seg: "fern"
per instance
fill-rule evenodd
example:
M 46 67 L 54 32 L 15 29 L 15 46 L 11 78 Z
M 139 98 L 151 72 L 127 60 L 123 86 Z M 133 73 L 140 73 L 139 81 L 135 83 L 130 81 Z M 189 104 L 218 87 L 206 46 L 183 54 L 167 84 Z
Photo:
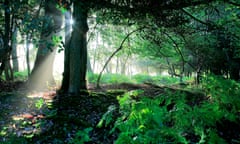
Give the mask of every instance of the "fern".
M 121 116 L 117 118 L 111 131 L 112 132 L 119 132 L 118 139 L 114 142 L 117 144 L 127 143 L 131 144 L 166 143 L 223 143 L 223 144 L 228 142 L 218 135 L 217 123 L 220 123 L 224 119 L 231 121 L 235 121 L 239 119 L 238 113 L 240 110 L 240 88 L 239 83 L 214 76 L 210 76 L 205 78 L 202 85 L 208 99 L 203 100 L 198 104 L 193 106 L 188 103 L 190 102 L 183 91 L 165 91 L 165 93 L 159 95 L 151 98 L 143 96 L 143 91 L 133 91 L 126 93 L 122 96 L 118 96 L 119 106 L 119 112 Z M 103 117 L 108 125 L 113 118 L 107 118 L 107 116 L 113 117 L 110 110 Z M 233 141 L 239 141 L 239 138 L 234 138 Z
M 108 107 L 108 111 L 103 115 L 101 119 L 97 125 L 97 127 L 100 127 L 98 128 L 109 125 L 114 119 L 113 118 L 113 114 L 116 109 L 116 106 L 112 105 Z
M 69 143 L 70 144 L 85 144 L 83 143 L 87 142 L 91 141 L 91 138 L 89 136 L 90 131 L 91 131 L 94 129 L 91 127 L 87 128 L 84 128 L 86 129 L 80 130 L 78 131 L 75 136 Z
M 229 119 L 227 120 L 235 121 L 237 117 L 233 116 L 238 113 L 240 110 L 240 84 L 232 80 L 227 80 L 221 77 L 211 75 L 205 78 L 203 83 L 203 87 L 206 91 L 206 92 L 209 97 L 211 102 L 218 106 L 217 110 L 215 110 L 215 112 L 220 111 L 224 113 L 224 118 Z

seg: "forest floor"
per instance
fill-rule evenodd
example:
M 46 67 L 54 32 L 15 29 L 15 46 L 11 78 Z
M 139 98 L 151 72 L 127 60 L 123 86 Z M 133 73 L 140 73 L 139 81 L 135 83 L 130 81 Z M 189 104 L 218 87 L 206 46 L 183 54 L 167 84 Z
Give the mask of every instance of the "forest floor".
M 127 83 L 106 85 L 102 85 L 101 89 L 94 88 L 94 85 L 89 85 L 89 95 L 83 95 L 74 96 L 62 95 L 58 95 L 56 92 L 56 88 L 40 92 L 33 92 L 28 90 L 24 87 L 22 82 L 17 82 L 15 83 L 0 83 L 0 143 L 6 144 L 17 143 L 19 144 L 24 143 L 36 143 L 40 144 L 45 143 L 75 143 L 72 141 L 75 137 L 77 132 L 79 137 L 84 137 L 88 139 L 87 134 L 88 132 L 86 128 L 91 128 L 90 137 L 92 141 L 88 143 L 105 144 L 111 144 L 117 137 L 117 133 L 108 134 L 112 127 L 108 126 L 99 128 L 97 125 L 101 119 L 101 118 L 108 110 L 113 105 L 118 105 L 117 96 L 123 95 L 123 94 L 132 90 L 144 90 L 143 96 L 154 97 L 165 92 L 166 89 L 173 91 L 177 91 L 181 90 L 182 86 L 177 85 L 170 87 L 159 86 L 152 84 L 131 84 Z M 191 101 L 190 105 L 194 105 L 199 103 L 204 100 L 204 96 L 199 92 L 192 92 L 183 90 L 188 94 Z M 198 95 L 198 97 L 194 97 L 194 95 Z M 78 133 L 80 129 L 82 133 Z M 115 113 L 116 117 L 119 114 Z

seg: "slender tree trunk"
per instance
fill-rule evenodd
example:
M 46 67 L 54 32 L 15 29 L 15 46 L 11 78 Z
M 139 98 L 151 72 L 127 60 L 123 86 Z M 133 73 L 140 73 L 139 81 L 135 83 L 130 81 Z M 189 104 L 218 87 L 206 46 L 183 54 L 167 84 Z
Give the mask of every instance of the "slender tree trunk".
M 4 70 L 4 66 L 5 68 L 4 63 L 4 59 L 5 55 L 6 51 L 5 53 L 4 40 L 3 41 L 4 37 L 4 36 L 2 32 L 0 30 L 0 64 L 1 62 L 0 69 L 0 76 L 1 76 Z
M 93 63 L 93 72 L 95 72 L 96 66 L 96 60 L 97 54 L 97 50 L 99 43 L 99 39 L 98 41 L 99 37 L 98 39 L 99 35 L 97 31 L 96 33 L 96 46 L 94 50 L 94 54 Z
M 121 74 L 125 75 L 127 72 L 126 73 L 126 68 L 127 62 L 130 56 L 130 54 L 128 54 L 126 58 L 126 59 L 121 61 Z
M 87 69 L 88 73 L 93 73 L 93 69 L 92 68 L 89 54 L 87 54 Z
M 26 39 L 26 60 L 27 68 L 28 78 L 30 75 L 30 64 L 29 51 L 30 40 L 29 39 L 29 34 L 27 34 Z
M 125 59 L 122 59 L 121 64 L 121 74 L 125 75 L 127 72 L 126 73 L 126 68 L 127 62 L 131 54 L 130 55 L 130 51 L 128 51 L 127 55 Z M 130 37 L 129 39 L 128 37 L 127 44 L 129 49 L 130 49 L 131 45 Z M 127 31 L 129 34 L 128 28 Z
M 119 59 L 118 55 L 116 58 L 116 66 L 115 73 L 117 74 L 120 68 Z
M 88 9 L 86 7 L 85 3 L 82 1 L 75 1 L 74 4 L 73 18 L 75 21 L 75 25 L 74 23 L 73 30 L 70 45 L 70 71 L 69 88 L 68 92 L 76 94 L 80 93 L 80 89 L 82 91 L 87 90 L 86 81 L 87 61 L 87 40 L 86 38 L 88 29 L 87 18 Z
M 14 73 L 15 72 L 19 71 L 18 57 L 17 50 L 17 40 L 18 28 L 16 27 L 15 26 L 14 31 L 12 37 L 11 46 L 12 44 L 12 54 L 13 68 Z

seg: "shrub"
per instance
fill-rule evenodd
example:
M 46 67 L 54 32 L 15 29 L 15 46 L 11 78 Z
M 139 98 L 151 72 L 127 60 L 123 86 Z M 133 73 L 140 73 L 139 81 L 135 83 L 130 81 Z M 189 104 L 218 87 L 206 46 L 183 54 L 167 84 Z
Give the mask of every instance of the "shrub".
M 103 74 L 101 79 L 101 83 L 106 84 L 122 83 L 125 82 L 131 82 L 131 81 L 127 76 L 118 74 Z M 89 83 L 96 83 L 99 75 L 97 74 L 89 73 L 88 75 L 88 79 Z
M 86 129 L 80 130 L 78 131 L 75 136 L 69 143 L 72 144 L 85 144 L 83 143 L 87 142 L 91 141 L 91 139 L 89 135 L 89 133 L 94 129 L 91 127 L 87 128 L 84 128 Z
M 141 83 L 148 82 L 152 82 L 153 81 L 152 77 L 148 75 L 139 74 L 132 76 L 131 80 L 132 79 L 135 83 Z
M 14 78 L 17 80 L 26 80 L 28 76 L 28 75 L 27 71 L 22 71 L 20 72 L 15 72 L 14 74 Z
M 219 110 L 231 112 L 229 113 L 225 113 L 228 114 L 227 119 L 231 119 L 233 120 L 235 119 L 233 115 L 238 113 L 240 109 L 240 84 L 233 80 L 224 79 L 223 77 L 211 75 L 209 76 L 204 78 L 203 81 L 202 86 L 209 98 L 212 103 L 216 103 L 219 107 Z
M 104 74 L 101 81 L 103 83 L 112 84 L 117 83 L 130 82 L 130 80 L 127 76 L 119 74 Z
M 91 83 L 96 83 L 97 82 L 98 74 L 90 73 L 88 73 L 87 76 L 88 82 Z

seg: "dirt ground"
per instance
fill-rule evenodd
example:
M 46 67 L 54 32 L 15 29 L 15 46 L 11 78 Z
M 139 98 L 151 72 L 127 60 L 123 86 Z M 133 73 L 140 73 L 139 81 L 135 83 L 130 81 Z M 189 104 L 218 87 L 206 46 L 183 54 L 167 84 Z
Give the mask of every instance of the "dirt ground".
M 9 142 L 13 139 L 24 137 L 29 137 L 28 141 L 43 143 L 51 141 L 56 141 L 56 139 L 66 142 L 73 137 L 77 130 L 87 127 L 95 127 L 100 120 L 102 115 L 106 112 L 109 106 L 118 104 L 116 97 L 128 91 L 139 89 L 141 89 L 145 91 L 144 95 L 154 96 L 162 92 L 160 87 L 148 84 L 140 84 L 142 85 L 124 83 L 120 84 L 102 85 L 100 90 L 93 85 L 88 85 L 89 95 L 82 95 L 75 97 L 61 96 L 61 103 L 58 99 L 58 95 L 55 90 L 49 90 L 40 92 L 27 90 L 23 82 L 18 82 L 10 83 L 5 82 L 0 84 L 0 111 L 1 109 L 0 118 L 0 132 L 5 136 L 0 138 L 0 142 Z M 95 129 L 92 133 L 92 140 L 96 143 L 104 142 L 110 144 L 117 136 L 104 137 L 104 135 L 109 130 L 107 129 Z M 58 116 L 48 116 L 52 114 L 58 114 Z M 47 104 L 53 102 L 49 108 Z M 64 130 L 58 130 L 60 126 Z M 42 104 L 41 108 L 37 107 Z M 63 134 L 65 138 L 63 140 Z

